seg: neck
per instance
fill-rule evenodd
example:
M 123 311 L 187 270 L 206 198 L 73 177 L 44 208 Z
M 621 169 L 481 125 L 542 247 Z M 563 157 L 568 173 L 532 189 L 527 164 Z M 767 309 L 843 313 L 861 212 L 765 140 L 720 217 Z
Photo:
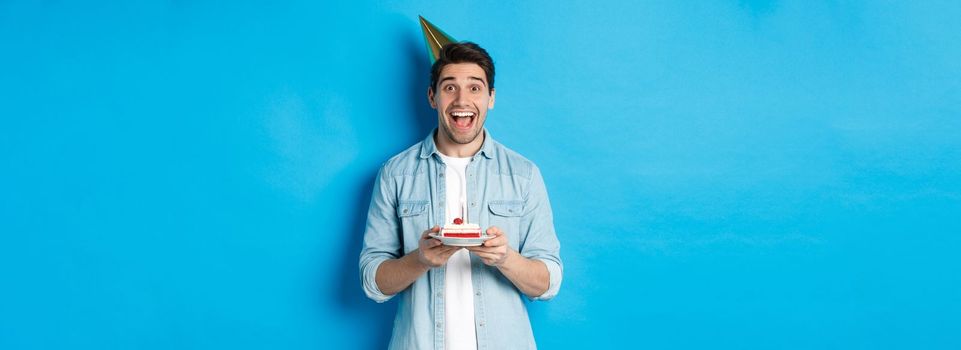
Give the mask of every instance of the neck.
M 434 135 L 435 143 L 439 151 L 446 156 L 458 158 L 468 158 L 474 156 L 481 148 L 486 137 L 486 131 L 482 131 L 479 136 L 469 143 L 465 144 L 454 143 L 447 135 L 441 135 L 445 132 L 439 127 Z

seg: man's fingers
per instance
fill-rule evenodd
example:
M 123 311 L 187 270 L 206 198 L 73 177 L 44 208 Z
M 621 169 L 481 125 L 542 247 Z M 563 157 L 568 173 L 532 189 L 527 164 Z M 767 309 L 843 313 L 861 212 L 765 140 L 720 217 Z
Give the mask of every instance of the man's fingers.
M 500 253 L 494 251 L 486 250 L 473 250 L 472 253 L 473 253 L 479 257 L 486 259 L 494 259 L 494 260 L 498 259 L 501 255 Z
M 490 252 L 478 250 L 473 250 L 472 252 L 479 257 L 488 259 L 495 255 L 494 254 Z
M 484 252 L 475 252 L 475 255 L 482 259 L 485 263 L 489 265 L 492 264 L 500 259 L 498 255 L 490 253 Z
M 483 246 L 490 247 L 494 247 L 501 246 L 507 244 L 507 241 L 506 236 L 502 235 L 497 236 L 497 237 L 490 239 L 483 243 Z
M 488 245 L 486 241 L 484 244 L 478 246 L 470 247 L 465 248 L 472 251 L 476 251 L 495 252 L 504 248 L 501 248 L 506 245 L 506 242 L 498 243 L 500 242 L 493 242 L 493 244 Z M 487 242 L 493 241 L 496 239 L 492 239 Z
M 487 252 L 492 251 L 492 248 L 481 245 L 482 246 L 477 246 L 465 247 L 465 249 L 467 249 L 472 252 Z
M 495 226 L 490 226 L 486 231 L 487 234 L 491 236 L 496 236 L 503 235 L 503 233 L 499 228 Z
M 430 249 L 434 251 L 438 254 L 453 254 L 453 252 L 461 248 L 462 247 L 456 247 L 443 245 L 441 242 L 435 239 L 434 242 L 434 246 L 429 248 Z
M 422 240 L 421 246 L 429 249 L 441 245 L 440 241 L 434 238 L 430 237 L 430 234 L 439 231 L 439 226 L 435 226 L 428 230 L 424 231 L 421 237 L 421 242 Z
M 426 230 L 423 233 L 421 239 L 427 239 L 431 233 L 434 233 L 439 232 L 440 228 L 438 228 L 440 227 L 435 225 L 433 228 Z

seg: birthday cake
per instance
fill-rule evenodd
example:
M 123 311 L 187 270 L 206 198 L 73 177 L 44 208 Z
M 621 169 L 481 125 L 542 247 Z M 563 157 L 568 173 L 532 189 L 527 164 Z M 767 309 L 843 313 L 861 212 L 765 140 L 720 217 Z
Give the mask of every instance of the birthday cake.
M 441 236 L 447 238 L 480 238 L 482 234 L 480 226 L 476 224 L 465 224 L 461 218 L 455 218 L 451 224 L 446 224 L 441 231 Z

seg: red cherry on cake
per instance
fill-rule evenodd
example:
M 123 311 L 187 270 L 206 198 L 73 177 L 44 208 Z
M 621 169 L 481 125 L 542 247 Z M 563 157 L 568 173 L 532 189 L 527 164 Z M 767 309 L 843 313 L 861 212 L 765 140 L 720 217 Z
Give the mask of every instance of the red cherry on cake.
M 455 218 L 453 221 L 454 224 L 459 225 L 463 224 L 463 220 L 460 218 Z

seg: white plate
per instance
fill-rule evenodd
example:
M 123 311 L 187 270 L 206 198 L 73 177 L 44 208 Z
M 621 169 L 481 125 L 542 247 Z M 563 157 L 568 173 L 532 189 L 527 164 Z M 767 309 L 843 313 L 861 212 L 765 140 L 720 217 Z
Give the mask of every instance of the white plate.
M 494 236 L 485 235 L 478 238 L 465 238 L 447 237 L 443 237 L 439 234 L 430 234 L 429 236 L 433 238 L 439 239 L 444 245 L 465 247 L 470 246 L 479 246 L 484 242 L 494 237 Z

